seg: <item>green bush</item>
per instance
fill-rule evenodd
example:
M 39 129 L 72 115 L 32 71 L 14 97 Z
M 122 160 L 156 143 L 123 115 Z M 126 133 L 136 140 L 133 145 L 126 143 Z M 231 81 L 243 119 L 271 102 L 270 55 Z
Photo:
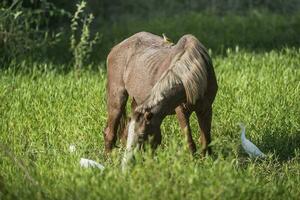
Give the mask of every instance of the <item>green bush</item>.
M 26 58 L 33 55 L 37 57 L 46 55 L 47 48 L 57 42 L 59 38 L 59 34 L 49 31 L 48 26 L 50 16 L 61 15 L 65 15 L 64 11 L 56 8 L 51 4 L 46 1 L 42 1 L 43 3 L 40 8 L 36 9 L 26 8 L 22 6 L 23 1 L 15 1 L 11 4 L 9 4 L 5 1 L 0 3 L 0 62 L 2 63 L 2 67 L 7 63 L 15 59 L 21 59 Z
M 87 64 L 88 60 L 90 56 L 94 45 L 98 42 L 99 38 L 99 33 L 97 32 L 93 38 L 92 38 L 90 30 L 90 26 L 94 18 L 93 14 L 86 15 L 84 14 L 84 10 L 86 6 L 86 1 L 81 1 L 83 2 L 77 4 L 77 10 L 74 14 L 71 20 L 71 28 L 70 45 L 70 49 L 72 53 L 74 62 L 74 68 L 78 69 L 83 67 L 84 64 Z M 81 25 L 81 30 L 80 27 L 80 23 Z

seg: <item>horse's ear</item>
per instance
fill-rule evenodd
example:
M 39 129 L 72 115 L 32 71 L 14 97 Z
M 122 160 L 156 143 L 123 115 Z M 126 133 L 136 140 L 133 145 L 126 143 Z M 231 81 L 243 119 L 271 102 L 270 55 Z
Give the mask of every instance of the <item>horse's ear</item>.
M 144 113 L 144 117 L 147 123 L 148 122 L 149 123 L 150 122 L 153 115 L 154 114 L 149 111 L 147 111 Z

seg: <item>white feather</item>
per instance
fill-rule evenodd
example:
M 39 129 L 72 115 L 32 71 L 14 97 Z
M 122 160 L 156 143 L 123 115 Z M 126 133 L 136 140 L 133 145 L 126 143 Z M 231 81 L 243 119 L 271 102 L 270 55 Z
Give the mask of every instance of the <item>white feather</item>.
M 263 153 L 262 153 L 260 149 L 249 140 L 246 138 L 245 133 L 245 127 L 241 122 L 239 125 L 241 128 L 241 140 L 242 146 L 245 151 L 249 156 L 253 158 L 260 157 L 264 157 L 267 156 Z
M 76 145 L 75 144 L 71 144 L 69 147 L 69 151 L 70 153 L 74 153 L 76 150 Z
M 97 168 L 101 170 L 104 170 L 104 166 L 92 160 L 87 159 L 85 158 L 81 158 L 80 161 L 80 166 L 84 168 Z

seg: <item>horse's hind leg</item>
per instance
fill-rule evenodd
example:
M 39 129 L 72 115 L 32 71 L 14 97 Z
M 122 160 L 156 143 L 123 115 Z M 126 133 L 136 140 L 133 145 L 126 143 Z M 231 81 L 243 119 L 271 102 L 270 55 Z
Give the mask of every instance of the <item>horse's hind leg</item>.
M 117 137 L 117 133 L 120 122 L 122 115 L 125 115 L 126 109 L 125 111 L 126 103 L 128 98 L 128 94 L 126 90 L 124 89 L 120 89 L 116 91 L 109 91 L 108 96 L 108 100 L 107 104 L 108 108 L 108 116 L 107 125 L 105 131 L 104 130 L 105 150 L 106 152 L 110 152 L 115 145 Z
M 175 110 L 181 129 L 183 132 L 187 140 L 188 146 L 191 153 L 194 154 L 196 151 L 196 146 L 194 141 L 192 137 L 192 135 L 191 128 L 189 123 L 190 111 L 189 111 L 182 106 L 178 106 Z
M 200 128 L 200 132 L 201 138 L 200 136 L 199 140 L 202 146 L 202 156 L 205 156 L 207 152 L 209 156 L 212 152 L 211 147 L 209 147 L 209 145 L 211 141 L 211 129 L 212 113 L 212 109 L 210 105 L 209 108 L 206 109 L 202 111 L 196 111 L 196 113 L 198 121 Z

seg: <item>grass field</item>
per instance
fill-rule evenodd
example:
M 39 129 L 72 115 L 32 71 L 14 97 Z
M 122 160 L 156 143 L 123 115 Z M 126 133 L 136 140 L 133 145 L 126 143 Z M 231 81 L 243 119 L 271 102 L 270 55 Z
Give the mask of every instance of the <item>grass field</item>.
M 194 158 L 189 155 L 185 142 L 174 117 L 167 117 L 162 125 L 163 143 L 153 158 L 147 151 L 137 158 L 136 164 L 128 174 L 122 174 L 120 170 L 120 162 L 123 151 L 121 148 L 114 151 L 110 158 L 104 158 L 102 133 L 106 120 L 106 108 L 105 89 L 106 75 L 105 71 L 86 70 L 79 72 L 72 71 L 64 73 L 53 70 L 50 64 L 31 64 L 33 71 L 27 72 L 9 67 L 0 73 L 0 199 L 205 199 L 299 199 L 300 193 L 300 49 L 285 49 L 285 50 L 262 53 L 252 53 L 235 50 L 227 50 L 227 56 L 213 56 L 214 63 L 219 85 L 219 90 L 214 106 L 212 133 L 213 140 L 212 144 L 214 152 L 213 156 L 205 159 Z M 241 150 L 238 122 L 244 122 L 246 126 L 246 135 L 269 157 L 264 160 L 252 160 Z M 106 169 L 102 172 L 96 169 L 81 169 L 78 163 L 81 157 L 93 159 L 104 165 Z M 198 125 L 193 117 L 192 124 L 194 138 L 198 138 Z M 69 153 L 69 144 L 75 144 L 78 149 L 75 153 Z

